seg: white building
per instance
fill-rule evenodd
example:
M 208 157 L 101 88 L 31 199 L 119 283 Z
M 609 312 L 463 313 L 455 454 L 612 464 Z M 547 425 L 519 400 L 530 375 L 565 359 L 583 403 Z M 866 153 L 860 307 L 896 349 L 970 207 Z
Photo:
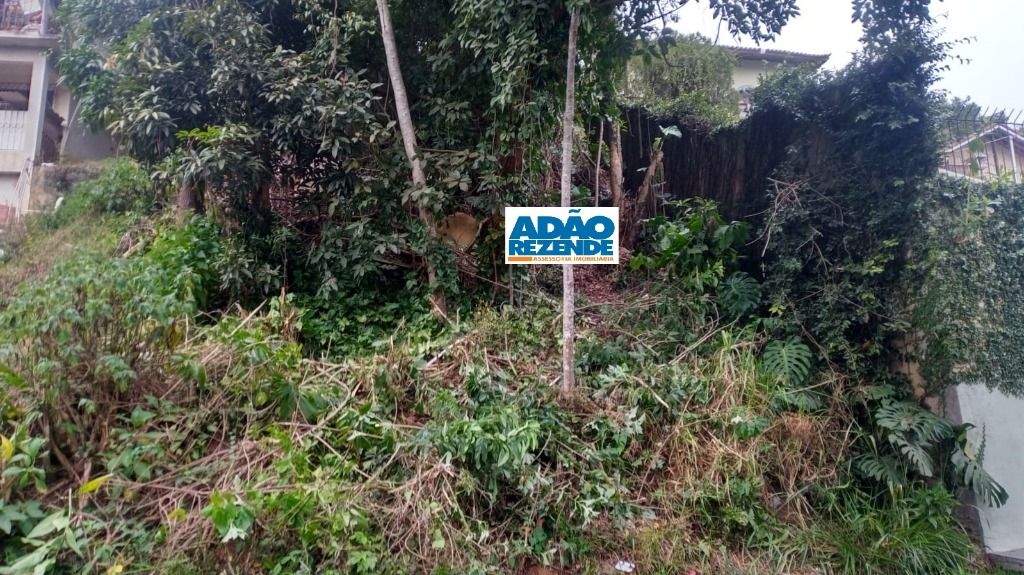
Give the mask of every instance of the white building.
M 78 160 L 95 159 L 111 156 L 115 148 L 108 136 L 89 133 L 74 121 L 74 101 L 66 87 L 60 85 L 47 55 L 58 48 L 59 33 L 53 20 L 53 0 L 0 0 L 0 225 L 18 217 L 29 209 L 29 190 L 33 167 L 43 163 L 56 162 L 61 159 Z
M 750 109 L 750 92 L 760 84 L 762 80 L 783 69 L 801 66 L 811 66 L 818 68 L 825 64 L 829 58 L 830 54 L 811 54 L 781 50 L 761 48 L 735 47 L 724 47 L 736 56 L 736 65 L 733 72 L 733 88 L 739 92 L 741 115 L 746 116 Z
M 1002 179 L 1018 184 L 1022 182 L 1021 172 L 1024 167 L 1024 137 L 1019 133 L 1020 125 L 994 124 L 982 129 L 943 150 L 943 166 L 939 172 L 946 175 L 966 178 L 981 182 Z

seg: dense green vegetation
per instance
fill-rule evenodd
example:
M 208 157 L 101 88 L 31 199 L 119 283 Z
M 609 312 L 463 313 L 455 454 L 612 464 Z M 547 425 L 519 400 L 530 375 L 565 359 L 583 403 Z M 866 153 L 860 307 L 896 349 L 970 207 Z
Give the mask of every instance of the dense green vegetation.
M 893 574 L 978 573 L 985 563 L 951 512 L 965 489 L 986 505 L 1001 505 L 1008 495 L 983 469 L 984 445 L 971 445 L 967 431 L 926 407 L 949 384 L 978 381 L 1018 391 L 1022 220 L 1019 192 L 1003 184 L 980 188 L 934 178 L 939 143 L 932 86 L 947 50 L 932 34 L 927 1 L 854 0 L 854 16 L 865 25 L 866 50 L 844 71 L 782 73 L 755 93 L 753 114 L 770 112 L 800 128 L 769 183 L 753 192 L 768 208 L 745 222 L 729 222 L 711 200 L 675 199 L 591 182 L 606 162 L 612 175 L 624 107 L 637 106 L 664 124 L 648 156 L 687 125 L 707 130 L 736 121 L 723 53 L 691 39 L 670 39 L 658 28 L 681 2 L 581 2 L 500 0 L 391 2 L 403 68 L 428 184 L 410 185 L 372 2 L 65 0 L 60 7 L 66 36 L 60 66 L 88 121 L 109 128 L 129 155 L 76 187 L 59 209 L 34 219 L 0 271 L 0 573 L 417 573 L 610 572 L 625 559 L 641 573 L 790 573 Z M 502 206 L 552 204 L 569 9 L 580 8 L 576 200 L 622 207 L 632 245 L 628 265 L 581 272 L 574 391 L 560 394 L 560 292 L 551 271 L 501 266 Z M 769 39 L 794 12 L 793 1 L 711 1 L 732 31 Z M 892 369 L 896 358 L 922 363 L 925 386 Z M 475 226 L 467 245 L 445 234 L 457 215 Z M 607 161 L 590 125 L 609 132 Z
M 846 573 L 951 573 L 966 570 L 974 548 L 949 516 L 955 498 L 939 486 L 874 494 L 850 480 L 853 440 L 841 440 L 856 421 L 844 397 L 831 391 L 836 374 L 818 370 L 810 349 L 798 339 L 772 339 L 781 318 L 758 318 L 758 284 L 736 268 L 744 226 L 723 222 L 710 204 L 683 205 L 679 220 L 654 222 L 655 236 L 676 238 L 644 256 L 643 274 L 623 279 L 615 300 L 589 304 L 580 336 L 580 395 L 567 400 L 551 384 L 558 375 L 557 309 L 551 297 L 531 288 L 529 310 L 484 305 L 442 330 L 372 328 L 367 344 L 321 360 L 304 355 L 302 335 L 309 312 L 283 294 L 252 310 L 225 308 L 213 317 L 203 314 L 232 292 L 231 262 L 217 257 L 227 248 L 215 225 L 198 216 L 183 227 L 166 220 L 105 220 L 127 234 L 119 247 L 84 251 L 56 262 L 44 278 L 25 283 L 1 314 L 7 400 L 4 409 L 2 538 L 9 573 L 34 569 L 179 573 L 272 573 L 507 572 L 526 562 L 570 566 L 601 574 L 621 556 L 638 562 L 643 572 L 800 572 L 820 566 Z M 97 217 L 79 206 L 80 214 L 56 218 L 65 227 Z M 111 194 L 129 183 L 109 174 L 99 181 Z M 79 188 L 83 198 L 99 188 L 95 181 Z M 122 164 L 112 173 L 133 179 Z
M 732 88 L 735 57 L 726 49 L 711 45 L 708 40 L 700 37 L 680 37 L 667 29 L 656 41 L 642 44 L 626 66 L 622 98 L 625 105 L 640 108 L 656 116 L 670 118 L 685 118 L 704 127 L 711 129 L 739 121 L 739 94 Z
M 1024 343 L 1024 271 L 1021 261 L 1024 237 L 1020 223 L 1024 218 L 1024 196 L 1020 187 L 1005 181 L 984 185 L 967 185 L 959 181 L 942 180 L 932 184 L 936 189 L 922 200 L 917 211 L 922 262 L 911 271 L 911 281 L 922 287 L 916 294 L 915 325 L 921 326 L 928 344 L 923 351 L 924 378 L 938 389 L 951 383 L 980 382 L 1012 394 L 1018 392 L 1024 361 L 1019 351 Z

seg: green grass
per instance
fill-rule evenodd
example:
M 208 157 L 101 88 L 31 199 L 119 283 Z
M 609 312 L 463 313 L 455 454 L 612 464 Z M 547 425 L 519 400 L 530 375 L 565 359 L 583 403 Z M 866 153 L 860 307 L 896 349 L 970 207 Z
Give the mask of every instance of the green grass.
M 55 229 L 47 226 L 41 220 L 29 221 L 27 225 L 8 231 L 6 236 L 0 238 L 0 246 L 6 255 L 0 262 L 0 297 L 10 297 L 20 284 L 43 278 L 55 263 L 74 254 L 86 252 L 111 253 L 117 245 L 127 225 L 125 217 L 85 215 Z

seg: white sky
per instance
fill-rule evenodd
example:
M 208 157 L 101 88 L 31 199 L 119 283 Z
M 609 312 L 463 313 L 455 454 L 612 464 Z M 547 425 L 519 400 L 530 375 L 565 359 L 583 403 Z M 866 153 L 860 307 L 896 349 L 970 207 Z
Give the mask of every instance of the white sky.
M 1024 36 L 1024 0 L 945 0 L 933 3 L 932 12 L 946 40 L 971 38 L 970 43 L 956 46 L 953 54 L 970 61 L 963 63 L 951 58 L 950 65 L 938 87 L 948 91 L 952 96 L 969 97 L 984 107 L 1024 110 L 1024 45 L 1018 41 Z M 776 41 L 765 44 L 766 47 L 814 53 L 831 53 L 831 58 L 825 67 L 838 68 L 849 62 L 851 54 L 859 49 L 860 26 L 851 22 L 851 0 L 797 0 L 801 14 L 784 28 Z M 698 32 L 714 40 L 719 28 L 705 2 L 692 2 L 679 11 L 680 20 L 673 26 L 684 33 Z M 731 45 L 754 46 L 753 42 L 746 38 L 734 39 L 722 25 L 718 43 Z

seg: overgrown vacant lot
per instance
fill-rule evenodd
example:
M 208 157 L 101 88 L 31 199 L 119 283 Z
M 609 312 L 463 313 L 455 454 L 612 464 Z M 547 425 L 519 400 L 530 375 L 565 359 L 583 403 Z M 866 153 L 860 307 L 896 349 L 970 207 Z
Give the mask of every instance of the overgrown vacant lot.
M 728 227 L 709 204 L 693 204 L 683 210 L 693 236 L 678 248 L 679 274 L 646 271 L 652 260 L 616 269 L 596 267 L 581 278 L 578 394 L 559 394 L 558 309 L 552 295 L 531 287 L 516 305 L 476 303 L 445 324 L 397 296 L 392 318 L 367 317 L 355 330 L 314 316 L 285 293 L 253 305 L 213 308 L 234 276 L 247 274 L 215 225 L 199 217 L 182 227 L 162 218 L 99 217 L 103 209 L 83 199 L 62 214 L 37 221 L 1 273 L 24 278 L 0 313 L 4 386 L 0 533 L 8 573 L 39 572 L 272 573 L 512 573 L 546 566 L 565 573 L 613 573 L 616 562 L 629 561 L 639 573 L 952 573 L 969 571 L 976 551 L 949 515 L 955 498 L 940 486 L 877 493 L 864 488 L 851 467 L 855 445 L 866 437 L 855 421 L 862 405 L 888 405 L 941 432 L 942 420 L 898 399 L 887 386 L 865 386 L 815 364 L 811 350 L 801 339 L 772 337 L 775 318 L 751 316 L 760 288 L 745 273 L 730 271 L 743 235 L 735 230 L 735 245 L 718 243 Z M 66 254 L 56 248 L 85 229 L 96 239 Z M 46 270 L 30 254 L 56 254 Z M 658 234 L 674 233 L 666 221 Z
M 956 107 L 933 88 L 954 48 L 935 30 L 930 0 L 851 0 L 848 7 L 863 30 L 860 53 L 839 71 L 783 66 L 741 97 L 734 87 L 736 54 L 668 27 L 683 0 L 62 0 L 57 18 L 62 38 L 50 58 L 74 98 L 77 121 L 110 134 L 123 155 L 5 237 L 0 265 L 0 575 L 131 574 L 206 575 L 464 574 L 593 575 L 933 575 L 990 573 L 982 550 L 953 518 L 961 499 L 998 507 L 1014 496 L 984 470 L 985 430 L 948 420 L 933 406 L 950 385 L 980 382 L 1013 394 L 1024 392 L 1024 190 L 998 174 L 989 184 L 936 176 Z M 618 207 L 621 264 L 572 268 L 504 265 L 505 207 L 557 205 Z M 796 0 L 710 0 L 724 31 L 770 41 L 797 12 Z M 973 117 L 984 131 L 1007 120 L 978 111 Z

